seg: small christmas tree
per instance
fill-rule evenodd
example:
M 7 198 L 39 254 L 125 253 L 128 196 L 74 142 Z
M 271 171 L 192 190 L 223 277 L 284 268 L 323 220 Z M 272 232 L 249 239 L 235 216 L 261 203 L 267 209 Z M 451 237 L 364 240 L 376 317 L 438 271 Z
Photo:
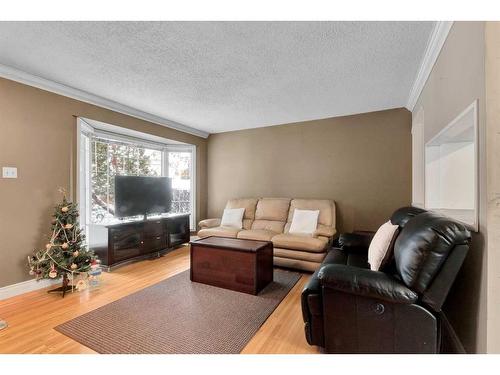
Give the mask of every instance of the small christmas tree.
M 55 207 L 52 223 L 52 233 L 49 240 L 44 249 L 35 251 L 33 255 L 28 257 L 28 261 L 30 269 L 30 274 L 36 276 L 37 280 L 44 279 L 52 279 L 63 278 L 62 287 L 55 290 L 63 292 L 63 298 L 65 293 L 69 288 L 69 279 L 74 280 L 75 275 L 86 273 L 91 269 L 91 266 L 97 262 L 97 258 L 93 251 L 87 249 L 84 243 L 85 237 L 79 225 L 78 219 L 79 215 L 77 204 L 68 201 L 65 192 L 62 188 L 63 201 Z

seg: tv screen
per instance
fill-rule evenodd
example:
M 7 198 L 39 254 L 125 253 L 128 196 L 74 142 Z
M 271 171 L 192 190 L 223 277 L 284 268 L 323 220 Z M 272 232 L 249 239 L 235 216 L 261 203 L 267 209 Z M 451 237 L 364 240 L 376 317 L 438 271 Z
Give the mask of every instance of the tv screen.
M 115 217 L 123 217 L 141 215 L 166 213 L 170 211 L 172 198 L 171 179 L 166 177 L 149 177 L 127 176 L 115 176 Z

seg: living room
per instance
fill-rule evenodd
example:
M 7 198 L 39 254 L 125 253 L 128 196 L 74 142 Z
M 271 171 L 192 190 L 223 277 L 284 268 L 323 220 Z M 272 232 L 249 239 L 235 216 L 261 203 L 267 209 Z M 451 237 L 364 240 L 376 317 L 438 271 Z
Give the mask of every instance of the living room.
M 0 201 L 0 352 L 8 362 L 11 354 L 75 354 L 101 354 L 163 354 L 167 361 L 179 354 L 318 354 L 303 360 L 320 370 L 322 356 L 330 363 L 350 359 L 341 354 L 495 354 L 500 352 L 499 256 L 498 155 L 500 26 L 487 6 L 470 21 L 460 13 L 446 17 L 394 15 L 393 19 L 370 13 L 356 21 L 347 14 L 344 21 L 330 9 L 306 19 L 298 14 L 279 21 L 265 10 L 259 16 L 198 14 L 160 21 L 157 17 L 132 14 L 79 18 L 73 15 L 43 16 L 34 8 L 32 17 L 13 16 L 0 21 Z M 261 355 L 254 366 L 267 364 Z

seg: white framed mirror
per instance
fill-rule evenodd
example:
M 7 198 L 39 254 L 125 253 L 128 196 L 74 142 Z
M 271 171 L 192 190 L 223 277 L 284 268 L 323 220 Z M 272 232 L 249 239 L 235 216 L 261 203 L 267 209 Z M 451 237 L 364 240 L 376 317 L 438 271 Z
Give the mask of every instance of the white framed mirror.
M 476 100 L 461 113 L 425 145 L 425 208 L 429 210 L 438 211 L 464 223 L 472 230 L 478 231 L 478 123 L 478 117 L 477 100 Z

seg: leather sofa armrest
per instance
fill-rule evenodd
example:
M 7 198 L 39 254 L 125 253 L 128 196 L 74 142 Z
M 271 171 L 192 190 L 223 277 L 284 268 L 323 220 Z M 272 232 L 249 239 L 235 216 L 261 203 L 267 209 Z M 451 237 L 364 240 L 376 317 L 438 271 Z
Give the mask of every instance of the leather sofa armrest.
M 318 225 L 317 229 L 313 232 L 313 237 L 317 238 L 318 237 L 320 236 L 332 238 L 336 233 L 336 229 L 332 227 L 323 225 Z
M 322 289 L 317 276 L 318 270 L 312 276 L 304 288 L 301 295 L 301 303 L 306 341 L 311 345 L 324 346 L 323 308 L 322 303 Z
M 321 267 L 318 273 L 318 278 L 322 287 L 327 288 L 346 293 L 364 297 L 378 299 L 394 303 L 407 304 L 411 304 L 417 301 L 418 295 L 396 279 L 385 273 L 361 268 L 338 264 L 330 264 Z
M 216 227 L 220 226 L 221 220 L 220 218 L 213 218 L 211 219 L 206 219 L 199 222 L 199 227 L 203 229 L 204 228 L 209 228 Z
M 308 318 L 309 312 L 308 299 L 310 295 L 321 295 L 321 286 L 319 280 L 317 276 L 317 271 L 311 277 L 305 286 L 301 294 L 301 301 L 303 317 L 304 322 L 308 322 L 309 316 Z
M 335 246 L 345 251 L 363 253 L 367 253 L 369 247 L 374 234 L 373 232 L 366 232 L 362 233 L 345 233 L 341 234 L 337 240 Z

